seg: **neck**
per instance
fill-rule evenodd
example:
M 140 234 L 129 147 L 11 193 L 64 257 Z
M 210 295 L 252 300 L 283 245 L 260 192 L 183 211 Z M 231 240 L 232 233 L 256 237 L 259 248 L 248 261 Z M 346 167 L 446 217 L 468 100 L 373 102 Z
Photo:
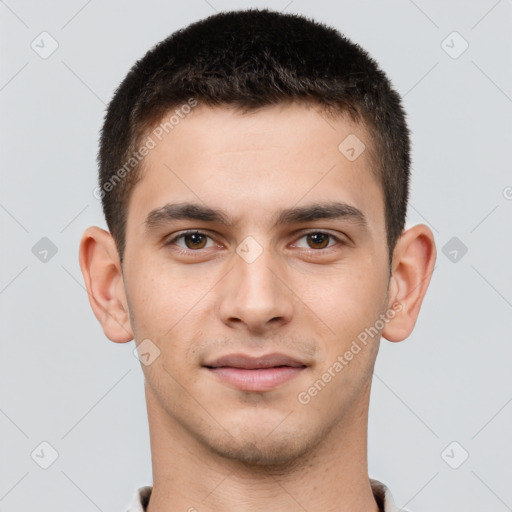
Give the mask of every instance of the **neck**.
M 362 403 L 355 404 L 346 418 L 322 438 L 321 442 L 311 451 L 292 463 L 280 466 L 247 465 L 218 455 L 192 436 L 163 410 L 151 390 L 146 385 L 146 397 L 148 412 L 153 470 L 153 488 L 147 512 L 171 512 L 178 511 L 201 512 L 261 512 L 271 510 L 286 512 L 305 510 L 309 512 L 351 512 L 355 510 L 367 512 L 379 512 L 369 481 L 367 466 L 367 428 L 369 388 Z

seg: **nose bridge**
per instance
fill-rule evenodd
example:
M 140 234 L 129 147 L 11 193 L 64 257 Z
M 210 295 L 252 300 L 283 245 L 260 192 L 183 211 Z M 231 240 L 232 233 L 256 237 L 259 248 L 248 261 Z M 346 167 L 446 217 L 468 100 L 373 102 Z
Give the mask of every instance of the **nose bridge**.
M 279 261 L 273 254 L 271 249 L 258 242 L 254 237 L 247 237 L 237 248 L 233 260 L 235 265 L 227 277 L 229 281 L 222 291 L 220 310 L 222 319 L 225 323 L 244 323 L 249 329 L 262 330 L 269 326 L 271 322 L 273 326 L 278 320 L 282 323 L 288 322 L 291 316 L 292 306 L 289 290 L 276 275 L 278 273 Z

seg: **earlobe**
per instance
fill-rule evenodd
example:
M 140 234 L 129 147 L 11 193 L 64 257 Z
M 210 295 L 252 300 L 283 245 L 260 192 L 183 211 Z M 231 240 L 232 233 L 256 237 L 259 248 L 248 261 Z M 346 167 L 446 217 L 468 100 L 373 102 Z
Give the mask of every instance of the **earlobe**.
M 425 224 L 418 224 L 405 231 L 400 238 L 395 248 L 392 273 L 388 289 L 388 308 L 395 311 L 393 318 L 387 323 L 382 332 L 383 337 L 393 342 L 402 341 L 408 337 L 414 329 L 421 305 L 429 285 L 436 259 L 436 247 L 432 231 Z
M 97 227 L 90 227 L 84 233 L 80 242 L 79 261 L 91 307 L 96 317 L 101 324 L 105 334 L 111 341 L 120 343 L 127 342 L 133 339 L 120 261 L 113 237 L 109 232 Z

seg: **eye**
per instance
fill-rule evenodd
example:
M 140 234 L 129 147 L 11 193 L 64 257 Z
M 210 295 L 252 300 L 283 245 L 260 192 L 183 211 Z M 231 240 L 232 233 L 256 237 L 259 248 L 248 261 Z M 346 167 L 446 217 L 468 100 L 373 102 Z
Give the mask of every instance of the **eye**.
M 331 247 L 337 243 L 342 243 L 341 239 L 329 233 L 318 231 L 305 233 L 299 240 L 306 239 L 307 247 L 302 246 L 302 248 L 307 248 L 315 250 L 319 250 L 324 249 Z M 335 242 L 329 245 L 329 239 L 335 240 L 333 241 Z
M 192 251 L 197 250 L 204 249 L 213 246 L 214 244 L 210 237 L 204 233 L 197 231 L 190 231 L 188 232 L 184 232 L 173 238 L 165 243 L 168 245 L 176 244 L 179 248 Z M 212 243 L 208 247 L 207 243 L 207 239 L 210 239 Z M 177 243 L 182 238 L 184 245 Z
M 216 245 L 211 237 L 205 233 L 200 231 L 195 230 L 193 231 L 187 231 L 183 232 L 166 242 L 165 245 L 170 246 L 175 245 L 178 252 L 184 254 L 188 254 L 213 247 Z M 331 233 L 319 231 L 314 231 L 304 234 L 299 238 L 299 242 L 293 246 L 296 247 L 318 251 L 331 248 L 337 244 L 344 244 L 343 240 Z M 300 243 L 301 240 L 305 240 L 305 245 Z

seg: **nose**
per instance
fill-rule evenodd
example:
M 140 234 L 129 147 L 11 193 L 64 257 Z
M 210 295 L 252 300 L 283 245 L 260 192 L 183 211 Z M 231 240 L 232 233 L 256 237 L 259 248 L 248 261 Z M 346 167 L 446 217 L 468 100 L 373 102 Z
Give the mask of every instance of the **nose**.
M 225 279 L 221 280 L 219 313 L 221 320 L 231 328 L 245 329 L 250 332 L 262 334 L 290 322 L 293 310 L 293 293 L 286 281 L 283 265 L 268 249 L 264 249 L 262 253 L 253 261 L 244 258 L 238 254 L 234 254 L 234 266 Z

